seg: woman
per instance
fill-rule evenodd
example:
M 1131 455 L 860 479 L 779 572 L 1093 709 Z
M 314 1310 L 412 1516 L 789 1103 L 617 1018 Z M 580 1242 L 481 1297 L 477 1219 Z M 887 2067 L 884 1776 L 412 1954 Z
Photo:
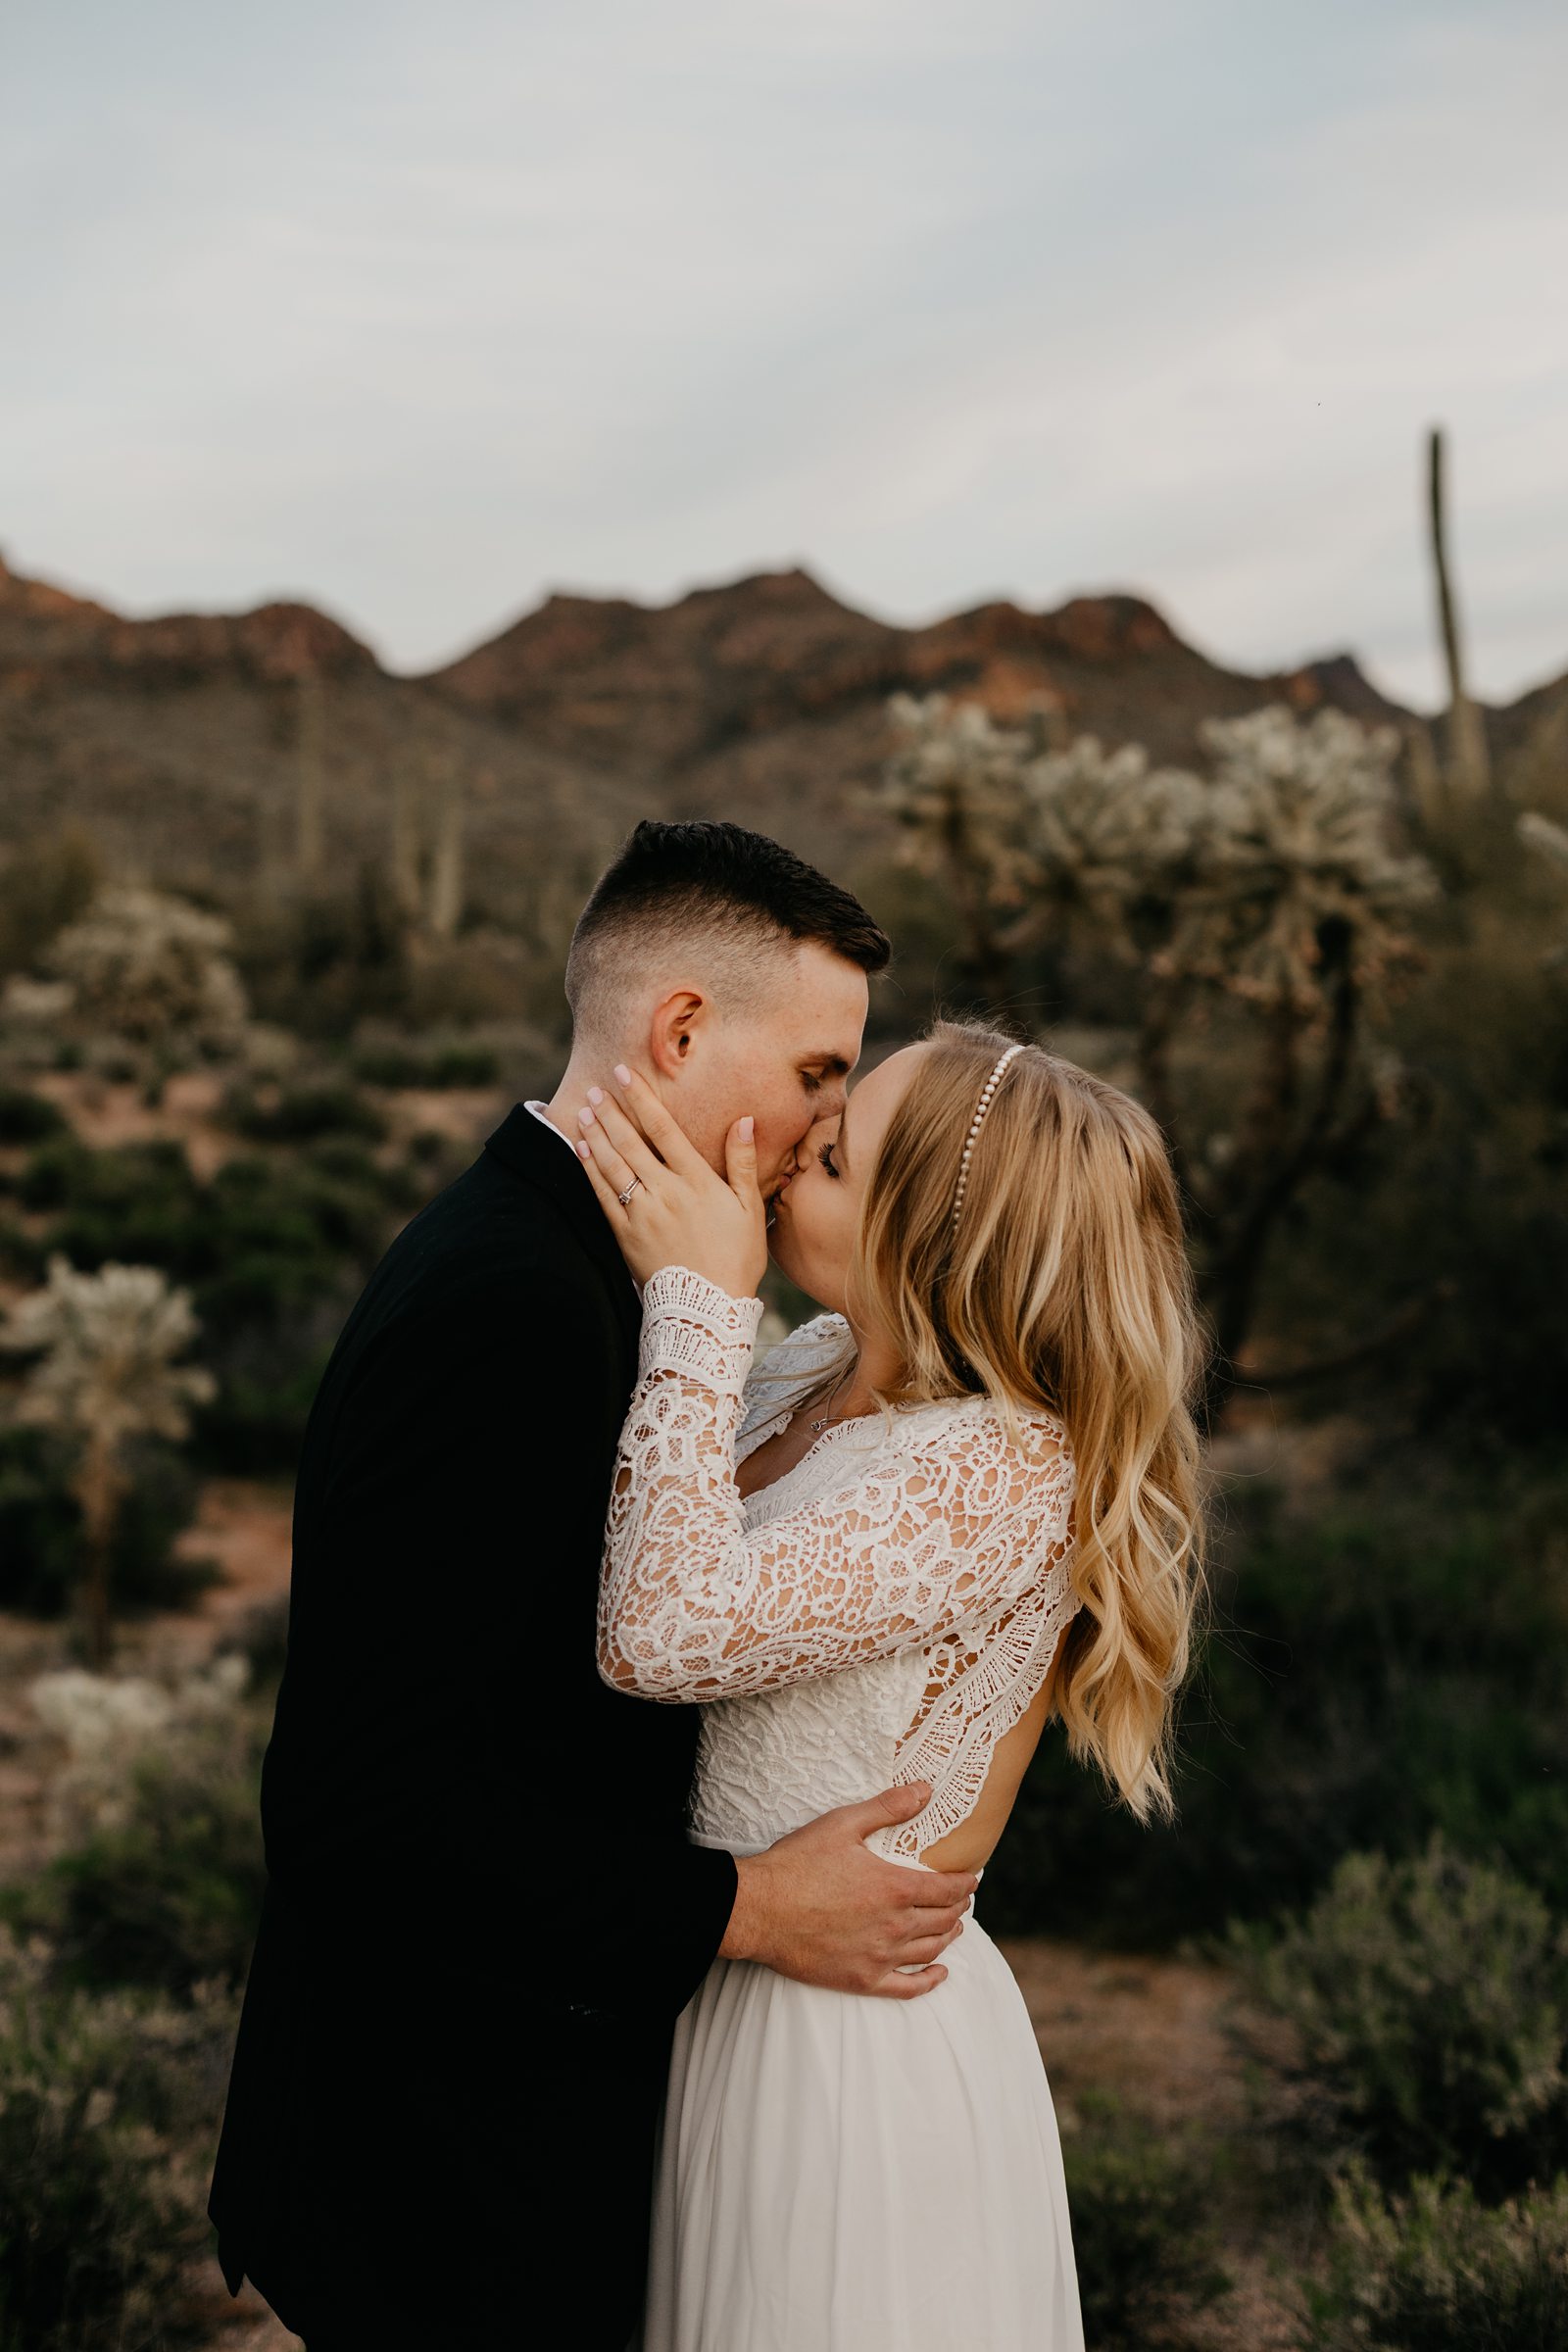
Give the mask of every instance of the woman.
M 645 1298 L 640 1377 L 621 1438 L 600 1606 L 600 1666 L 608 1681 L 653 1699 L 706 1702 L 694 1801 L 694 1838 L 753 1852 L 815 1815 L 898 1781 L 931 1784 L 924 1810 L 872 1841 L 910 1868 L 979 1869 L 991 1855 L 1048 1717 L 1139 1818 L 1169 1814 L 1170 1708 L 1187 1664 L 1200 1570 L 1196 1435 L 1190 1408 L 1200 1353 L 1175 1186 L 1158 1129 L 1129 1097 L 1054 1055 L 975 1027 L 943 1024 L 864 1078 L 840 1120 L 812 1130 L 774 1210 L 771 1250 L 782 1271 L 827 1309 L 749 1370 L 767 1240 L 743 1120 L 731 1136 L 727 1183 L 710 1171 L 645 1085 L 618 1070 L 624 1102 L 588 1106 L 580 1152 Z M 918 2001 L 889 2004 L 805 1986 L 748 1963 L 716 1961 L 677 2026 L 656 2191 L 644 2352 L 1081 2352 L 1083 2340 L 1057 2129 L 1029 2018 L 1005 1961 L 971 1917 L 947 1951 L 944 1981 Z

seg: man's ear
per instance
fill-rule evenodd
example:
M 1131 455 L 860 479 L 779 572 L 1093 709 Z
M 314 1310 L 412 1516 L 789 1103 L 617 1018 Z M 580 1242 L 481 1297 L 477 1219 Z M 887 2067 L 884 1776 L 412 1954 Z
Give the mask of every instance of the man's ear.
M 656 1073 L 665 1080 L 680 1078 L 688 1068 L 699 1038 L 711 1019 L 711 1004 L 698 989 L 684 987 L 671 991 L 655 1008 L 650 1025 L 649 1054 Z

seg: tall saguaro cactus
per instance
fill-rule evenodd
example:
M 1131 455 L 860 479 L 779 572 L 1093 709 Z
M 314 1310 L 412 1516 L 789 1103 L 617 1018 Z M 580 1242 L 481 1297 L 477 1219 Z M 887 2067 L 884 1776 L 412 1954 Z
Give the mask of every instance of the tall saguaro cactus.
M 1441 427 L 1432 427 L 1429 434 L 1428 500 L 1432 554 L 1437 583 L 1440 618 L 1449 688 L 1449 768 L 1451 781 L 1463 798 L 1475 801 L 1490 791 L 1490 762 L 1485 729 L 1479 710 L 1465 689 L 1459 623 L 1446 548 L 1444 435 Z
M 296 861 L 299 880 L 307 885 L 318 879 L 323 860 L 323 693 L 320 675 L 311 666 L 299 670 L 295 681 L 296 824 Z
M 443 942 L 456 936 L 463 913 L 465 887 L 465 809 L 462 774 L 455 756 L 443 755 L 437 768 L 438 812 L 430 877 L 427 924 L 432 937 Z

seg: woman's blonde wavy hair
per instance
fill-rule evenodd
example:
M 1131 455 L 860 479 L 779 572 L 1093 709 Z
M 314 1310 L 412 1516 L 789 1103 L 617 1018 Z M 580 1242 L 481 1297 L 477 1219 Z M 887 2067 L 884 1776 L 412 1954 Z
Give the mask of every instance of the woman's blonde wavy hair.
M 1195 1301 L 1175 1178 L 1158 1127 L 1123 1091 L 1036 1045 L 1009 1060 L 975 1141 L 957 1226 L 953 1217 L 962 1152 L 985 1082 L 1011 1040 L 978 1024 L 940 1022 L 887 1131 L 864 1193 L 849 1298 L 856 1323 L 882 1331 L 898 1349 L 904 1377 L 888 1402 L 911 1404 L 984 1391 L 1009 1419 L 1045 1406 L 1064 1422 L 1076 1466 L 1073 1583 L 1082 1603 L 1064 1638 L 1053 1696 L 1076 1758 L 1093 1762 L 1139 1820 L 1174 1813 L 1169 1778 L 1174 1701 L 1191 1660 L 1203 1577 L 1199 1440 L 1192 1410 L 1207 1348 Z

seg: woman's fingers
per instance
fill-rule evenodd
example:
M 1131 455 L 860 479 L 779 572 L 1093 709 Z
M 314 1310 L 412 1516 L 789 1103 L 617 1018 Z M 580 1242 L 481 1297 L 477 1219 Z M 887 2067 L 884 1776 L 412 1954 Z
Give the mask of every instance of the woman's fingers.
M 626 1211 L 617 1199 L 617 1188 L 613 1187 L 600 1169 L 587 1143 L 581 1140 L 574 1148 L 604 1210 L 616 1230 L 623 1233 L 626 1225 Z
M 630 1167 L 611 1140 L 601 1119 L 593 1112 L 578 1113 L 582 1144 L 586 1146 L 592 1168 L 609 1183 L 612 1192 L 617 1196 L 626 1189 L 637 1172 Z
M 708 1164 L 647 1081 L 626 1065 L 616 1065 L 613 1075 L 620 1089 L 625 1110 L 666 1164 L 684 1174 L 711 1173 Z
M 593 1112 L 595 1121 L 631 1172 L 639 1174 L 646 1183 L 652 1181 L 664 1162 L 611 1095 L 595 1087 L 590 1090 L 588 1108 Z
M 757 1213 L 761 1214 L 762 1204 L 757 1174 L 757 1155 L 754 1118 L 748 1116 L 735 1123 L 726 1137 L 726 1173 L 730 1187 L 744 1206 Z

